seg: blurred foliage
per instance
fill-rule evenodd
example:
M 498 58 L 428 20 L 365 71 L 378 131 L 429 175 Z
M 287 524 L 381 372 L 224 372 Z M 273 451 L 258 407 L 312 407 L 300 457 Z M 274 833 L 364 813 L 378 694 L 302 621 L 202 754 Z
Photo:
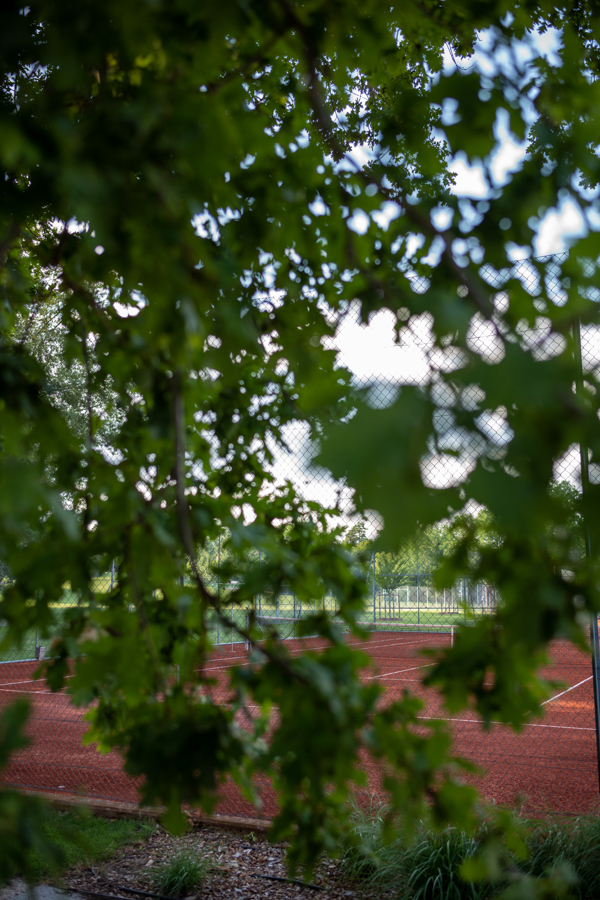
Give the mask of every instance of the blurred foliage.
M 570 506 L 550 491 L 556 461 L 580 442 L 600 457 L 598 374 L 578 378 L 573 327 L 597 322 L 594 265 L 600 251 L 594 216 L 598 175 L 598 13 L 588 0 L 385 4 L 371 0 L 228 0 L 219 4 L 141 0 L 7 3 L 0 10 L 0 556 L 14 577 L 0 601 L 8 645 L 36 626 L 42 636 L 54 625 L 53 606 L 67 581 L 84 601 L 65 620 L 44 673 L 53 690 L 62 688 L 71 657 L 79 657 L 68 690 L 89 712 L 90 740 L 125 751 L 127 771 L 145 775 L 145 800 L 167 804 L 169 826 L 182 825 L 181 801 L 212 807 L 222 779 L 231 774 L 252 797 L 254 774 L 274 773 L 282 804 L 272 834 L 292 841 L 291 863 L 311 868 L 321 850 L 334 847 L 347 822 L 345 802 L 365 747 L 383 761 L 393 813 L 469 826 L 474 793 L 461 785 L 443 724 L 414 730 L 420 702 L 410 696 L 381 711 L 376 686 L 360 683 L 362 662 L 325 614 L 316 623 L 327 649 L 298 656 L 270 641 L 233 675 L 233 704 L 219 704 L 202 667 L 210 651 L 208 616 L 226 617 L 200 558 L 226 530 L 229 550 L 222 578 L 245 574 L 227 600 L 245 606 L 256 593 L 286 584 L 302 601 L 333 593 L 342 618 L 356 633 L 365 592 L 339 528 L 341 508 L 323 509 L 272 478 L 273 446 L 285 447 L 286 426 L 299 420 L 322 449 L 319 462 L 356 489 L 357 511 L 376 509 L 384 522 L 380 545 L 392 550 L 443 521 L 456 523 L 455 539 L 438 577 L 451 583 L 460 575 L 496 583 L 504 601 L 495 618 L 464 630 L 429 675 L 454 709 L 474 701 L 481 716 L 521 726 L 548 690 L 534 673 L 557 634 L 584 646 L 589 613 L 599 608 L 593 561 L 583 557 L 573 516 L 585 518 L 595 546 L 600 536 L 596 482 Z M 338 367 L 331 341 L 341 317 L 356 308 L 363 322 L 382 307 L 396 314 L 398 339 L 424 325 L 431 341 L 429 380 L 419 388 L 407 384 L 387 409 L 374 409 L 353 390 L 350 373 Z M 544 262 L 532 258 L 540 216 L 568 201 L 581 210 L 585 233 L 562 265 L 558 297 L 551 294 Z M 449 165 L 456 155 L 478 167 L 488 193 L 457 195 Z M 500 124 L 529 150 L 521 163 L 495 177 Z M 118 559 L 117 590 L 100 602 L 94 595 L 93 571 Z M 432 484 L 427 467 L 458 456 L 469 463 L 454 483 Z M 479 524 L 464 514 L 470 500 L 489 511 L 493 539 L 482 541 Z M 512 272 L 514 254 L 527 258 L 537 286 L 531 293 Z M 474 326 L 486 326 L 495 354 L 478 351 L 470 337 Z M 250 732 L 236 724 L 248 701 L 261 708 Z M 557 51 L 547 59 L 535 37 L 554 30 Z M 482 32 L 478 66 L 464 63 Z M 489 433 L 489 416 L 502 423 L 503 440 Z M 490 272 L 502 281 L 502 299 L 491 285 Z
M 55 874 L 65 865 L 67 859 L 64 844 L 57 833 L 51 833 L 52 812 L 39 797 L 24 796 L 13 790 L 1 788 L 0 796 L 0 884 L 4 884 L 17 873 L 30 880 L 39 875 L 39 865 L 41 860 L 46 871 Z M 30 743 L 23 731 L 29 712 L 29 702 L 21 698 L 3 710 L 0 716 L 0 775 L 6 767 L 12 754 Z

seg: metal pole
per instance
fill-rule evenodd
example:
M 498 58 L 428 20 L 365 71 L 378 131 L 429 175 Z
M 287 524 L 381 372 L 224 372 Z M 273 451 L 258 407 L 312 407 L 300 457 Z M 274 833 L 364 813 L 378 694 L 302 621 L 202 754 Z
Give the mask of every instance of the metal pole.
M 417 535 L 416 548 L 416 566 L 417 588 L 417 598 L 418 620 L 418 624 L 420 627 L 420 584 L 419 561 L 419 543 Z
M 376 569 L 376 552 L 372 556 L 373 580 L 373 622 L 376 626 L 376 583 L 375 579 Z
M 114 576 L 115 562 L 113 557 L 111 564 L 111 580 L 110 589 L 111 593 L 113 591 L 114 583 Z
M 591 634 L 592 678 L 593 683 L 598 777 L 600 789 L 600 672 L 599 645 L 598 615 L 593 613 L 590 630 Z M 574 326 L 574 345 L 577 371 L 576 382 L 576 390 L 579 395 L 583 392 L 583 373 L 580 320 L 576 319 Z M 588 449 L 580 443 L 581 476 L 583 497 L 589 490 L 589 464 Z M 590 531 L 586 516 L 584 516 L 584 528 L 585 548 L 587 559 L 593 559 L 593 550 Z
M 36 623 L 35 638 L 35 649 L 34 656 L 37 660 L 38 656 L 39 636 L 38 625 Z M 38 589 L 37 594 L 38 607 L 39 607 L 40 589 Z M 38 612 L 36 609 L 36 616 Z
M 217 599 L 220 612 L 220 571 L 218 572 L 217 589 Z M 220 643 L 220 619 L 218 616 L 217 621 L 217 645 L 221 644 Z M 218 567 L 220 567 L 220 550 L 221 538 L 219 533 L 218 542 Z

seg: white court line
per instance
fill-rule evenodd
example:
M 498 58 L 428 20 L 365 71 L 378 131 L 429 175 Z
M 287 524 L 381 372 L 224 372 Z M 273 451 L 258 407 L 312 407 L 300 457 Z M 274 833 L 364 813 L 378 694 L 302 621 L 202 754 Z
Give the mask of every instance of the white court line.
M 540 723 L 526 723 L 524 727 L 546 728 L 550 728 L 566 730 L 579 730 L 596 732 L 594 727 L 570 726 L 548 725 Z M 481 725 L 482 723 L 478 720 L 459 718 L 445 718 L 437 716 L 418 716 L 417 719 L 422 720 L 429 720 L 459 722 Z M 245 705 L 247 709 L 261 709 L 258 704 L 249 703 Z M 493 721 L 491 724 L 501 725 L 505 723 Z
M 552 697 L 545 701 L 539 705 L 543 706 L 556 699 L 568 693 L 583 684 L 587 682 L 593 678 L 593 676 L 589 676 L 589 677 L 583 680 L 562 692 Z
M 374 650 L 381 647 L 398 646 L 398 640 L 393 638 L 385 641 L 374 642 L 369 649 L 369 645 L 363 647 L 361 639 L 356 638 L 356 645 L 349 645 L 355 649 L 363 650 L 368 654 L 370 649 Z M 400 641 L 400 646 L 406 647 L 425 644 L 425 639 L 432 637 L 430 633 L 412 633 L 414 636 L 423 638 L 422 640 L 412 641 Z M 214 661 L 221 663 L 229 660 L 242 662 L 247 660 L 246 650 L 238 655 L 231 656 L 217 657 Z M 308 650 L 315 650 L 324 649 L 330 645 L 326 644 L 322 647 L 302 647 L 288 651 L 290 655 L 301 654 Z M 212 665 L 210 660 L 204 668 L 208 671 L 214 671 L 231 667 L 227 665 Z M 255 647 L 260 650 L 260 643 L 256 642 Z M 399 631 L 398 636 L 405 634 Z M 375 658 L 373 662 L 378 662 Z
M 0 683 L 0 690 L 4 688 L 4 687 L 21 684 L 38 684 L 42 682 L 39 680 L 27 679 L 29 680 L 25 680 L 5 683 Z M 70 676 L 65 676 L 65 679 L 75 677 L 72 675 L 68 675 Z
M 556 699 L 566 694 L 592 679 L 593 675 L 570 687 L 564 691 L 552 697 L 545 701 L 539 705 L 543 706 Z M 409 669 L 398 670 L 398 671 L 382 673 L 376 676 L 369 676 L 366 680 L 371 680 L 374 678 L 380 678 L 384 679 L 391 676 L 416 669 L 425 667 L 431 664 L 428 663 L 421 666 L 416 666 Z M 448 721 L 476 721 L 478 720 L 460 719 L 448 719 Z M 534 726 L 537 727 L 568 727 L 566 726 L 551 726 Z M 494 722 L 494 724 L 502 724 L 498 723 Z
M 379 674 L 372 676 L 367 676 L 364 680 L 382 679 L 393 675 L 426 667 L 432 664 L 430 663 L 426 663 L 421 665 L 403 669 L 392 672 Z M 213 666 L 209 668 L 205 668 L 206 674 L 222 669 L 229 669 L 230 665 L 222 665 L 218 666 Z
M 550 728 L 566 730 L 582 730 L 595 732 L 595 727 L 572 726 L 552 725 L 540 723 L 525 723 L 523 727 L 546 728 Z M 446 718 L 438 716 L 418 716 L 417 719 L 428 720 L 435 720 L 476 724 L 481 726 L 482 722 L 478 720 L 462 718 Z M 489 724 L 504 725 L 508 724 L 497 721 L 491 721 Z
M 380 673 L 376 675 L 366 677 L 364 680 L 384 679 L 391 676 L 409 671 L 411 671 L 429 666 L 431 664 L 427 663 L 426 664 L 415 666 L 392 672 Z
M 214 662 L 223 663 L 229 661 L 236 661 L 243 664 L 243 663 L 248 661 L 248 655 L 240 655 L 238 656 L 222 657 L 214 660 Z M 227 664 L 221 665 L 213 665 L 211 661 L 208 661 L 204 669 L 208 673 L 218 670 L 231 668 L 231 666 Z M 288 651 L 291 656 L 301 654 L 309 650 L 315 650 L 326 649 L 326 647 L 304 647 Z M 256 644 L 256 649 L 261 650 L 260 646 Z M 197 672 L 202 671 L 199 669 L 194 670 Z M 363 651 L 368 653 L 368 648 Z
M 0 691 L 20 693 L 21 694 L 25 693 L 29 695 L 34 694 L 43 694 L 49 696 L 57 696 L 61 694 L 63 689 L 57 692 L 53 692 L 49 690 L 32 690 L 12 688 L 7 689 L 1 686 L 0 687 Z

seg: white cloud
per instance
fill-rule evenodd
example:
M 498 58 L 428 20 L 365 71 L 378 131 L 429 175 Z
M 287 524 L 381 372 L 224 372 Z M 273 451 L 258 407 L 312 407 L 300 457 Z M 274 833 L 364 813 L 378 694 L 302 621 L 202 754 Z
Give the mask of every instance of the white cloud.
M 499 146 L 492 154 L 490 162 L 490 170 L 496 185 L 502 186 L 508 183 L 510 176 L 521 167 L 526 155 L 526 141 L 516 141 L 510 129 L 508 112 L 503 109 L 499 109 L 494 131 Z
M 585 236 L 587 229 L 586 221 L 579 206 L 571 199 L 564 199 L 559 202 L 558 208 L 554 208 L 547 213 L 540 222 L 537 234 L 533 241 L 534 256 L 545 256 L 562 252 L 569 248 L 571 242 L 568 238 L 577 238 Z
M 448 170 L 456 176 L 454 185 L 452 191 L 455 195 L 475 199 L 486 199 L 489 195 L 489 187 L 486 180 L 483 165 L 480 163 L 470 164 L 466 155 L 463 151 L 459 151 L 454 158 Z

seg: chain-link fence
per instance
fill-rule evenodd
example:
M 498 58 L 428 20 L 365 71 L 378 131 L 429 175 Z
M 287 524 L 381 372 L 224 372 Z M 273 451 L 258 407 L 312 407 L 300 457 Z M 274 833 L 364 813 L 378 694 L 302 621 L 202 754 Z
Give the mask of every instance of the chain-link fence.
M 349 545 L 360 547 L 367 564 L 356 567 L 356 576 L 366 582 L 366 601 L 360 620 L 369 636 L 364 642 L 375 663 L 367 678 L 378 678 L 385 687 L 385 699 L 395 699 L 408 687 L 424 699 L 423 721 L 439 716 L 448 720 L 457 753 L 478 763 L 487 774 L 476 778 L 486 796 L 498 803 L 513 803 L 523 797 L 530 808 L 577 812 L 593 808 L 599 790 L 591 658 L 564 639 L 551 645 L 551 662 L 544 674 L 566 685 L 545 704 L 545 715 L 516 734 L 498 723 L 485 733 L 474 712 L 452 718 L 445 712 L 435 691 L 422 687 L 421 678 L 427 663 L 423 650 L 452 645 L 458 629 L 494 613 L 503 602 L 496 586 L 459 577 L 451 587 L 437 590 L 431 574 L 447 549 L 445 524 L 422 533 L 399 552 L 366 551 L 381 525 L 377 514 L 357 515 L 351 488 L 313 466 L 314 451 L 307 427 L 299 421 L 286 429 L 287 447 L 274 448 L 273 476 L 281 483 L 289 479 L 303 498 L 331 506 L 335 498 Z M 117 754 L 102 756 L 80 743 L 86 728 L 81 713 L 70 704 L 67 693 L 51 694 L 32 677 L 39 659 L 52 654 L 52 633 L 42 641 L 33 629 L 21 646 L 0 660 L 0 707 L 22 694 L 32 698 L 31 747 L 18 755 L 5 780 L 24 787 L 67 792 L 82 792 L 91 797 L 135 801 L 137 784 L 124 776 Z M 359 323 L 349 307 L 339 326 L 336 339 L 340 362 L 354 372 L 354 382 L 373 407 L 389 407 L 404 384 L 433 384 L 437 373 L 458 364 L 460 353 L 454 346 L 436 347 L 427 316 L 413 317 L 396 339 L 394 315 L 386 311 L 378 312 L 367 329 Z M 205 671 L 216 678 L 215 696 L 227 696 L 227 673 L 230 666 L 244 659 L 249 647 L 236 629 L 252 620 L 262 634 L 275 633 L 297 651 L 319 644 L 300 627 L 306 617 L 323 608 L 336 618 L 336 599 L 328 594 L 311 604 L 284 587 L 255 596 L 244 609 L 229 601 L 239 583 L 222 582 L 213 574 L 207 584 L 233 623 L 229 627 L 217 615 L 208 623 L 215 650 Z M 436 445 L 452 452 L 446 455 L 432 451 L 422 462 L 424 481 L 434 488 L 464 481 L 482 449 L 470 434 L 456 424 L 440 396 Z M 537 360 L 567 352 L 564 337 L 554 333 L 542 313 L 533 327 L 523 325 L 520 338 Z M 502 288 L 514 276 L 533 296 L 541 291 L 539 267 L 525 261 L 504 272 L 484 271 L 498 309 L 505 301 Z M 470 349 L 492 365 L 502 354 L 501 342 L 493 324 L 475 315 L 469 337 Z M 581 448 L 574 446 L 554 464 L 555 480 L 581 491 Z M 499 451 L 507 447 L 512 435 L 501 412 L 481 412 L 480 427 Z M 584 326 L 581 331 L 582 373 L 600 367 L 600 327 Z M 561 303 L 561 258 L 552 258 L 543 265 L 545 295 Z M 225 786 L 219 812 L 243 816 L 255 813 L 231 784 Z M 67 583 L 55 611 L 55 631 L 80 599 Z M 114 562 L 108 571 L 98 573 L 92 586 L 98 598 L 114 589 L 119 571 Z M 263 815 L 272 815 L 277 802 L 265 779 Z M 213 573 L 221 563 L 221 540 L 210 558 Z M 10 581 L 10 574 L 0 563 L 0 592 Z M 413 289 L 422 294 L 427 288 L 426 280 L 414 278 Z
M 434 632 L 435 628 L 453 636 L 456 627 L 475 616 L 491 614 L 498 604 L 498 592 L 494 586 L 483 583 L 472 583 L 465 577 L 449 588 L 435 590 L 431 573 L 393 574 L 377 571 L 379 553 L 374 552 L 366 575 L 367 589 L 361 624 L 372 631 Z M 327 593 L 316 602 L 308 603 L 299 599 L 292 590 L 284 585 L 278 592 L 257 594 L 248 606 L 240 608 L 233 599 L 240 582 L 220 582 L 215 580 L 205 585 L 218 600 L 223 617 L 209 611 L 207 621 L 209 638 L 215 647 L 248 643 L 239 631 L 247 631 L 250 619 L 264 635 L 275 632 L 280 640 L 298 637 L 302 621 L 320 611 L 325 611 L 340 628 L 347 630 L 347 625 L 339 615 L 338 601 L 333 594 Z M 51 629 L 41 637 L 38 629 L 29 629 L 20 645 L 2 653 L 0 666 L 12 663 L 49 659 L 53 657 L 53 636 L 59 634 L 70 611 L 81 603 L 81 597 L 66 584 L 61 600 L 53 606 L 55 619 Z M 117 586 L 116 569 L 113 563 L 111 571 L 93 576 L 94 601 L 102 603 L 102 596 L 110 594 Z M 0 640 L 7 626 L 0 621 Z M 186 582 L 193 588 L 192 578 L 186 578 Z

